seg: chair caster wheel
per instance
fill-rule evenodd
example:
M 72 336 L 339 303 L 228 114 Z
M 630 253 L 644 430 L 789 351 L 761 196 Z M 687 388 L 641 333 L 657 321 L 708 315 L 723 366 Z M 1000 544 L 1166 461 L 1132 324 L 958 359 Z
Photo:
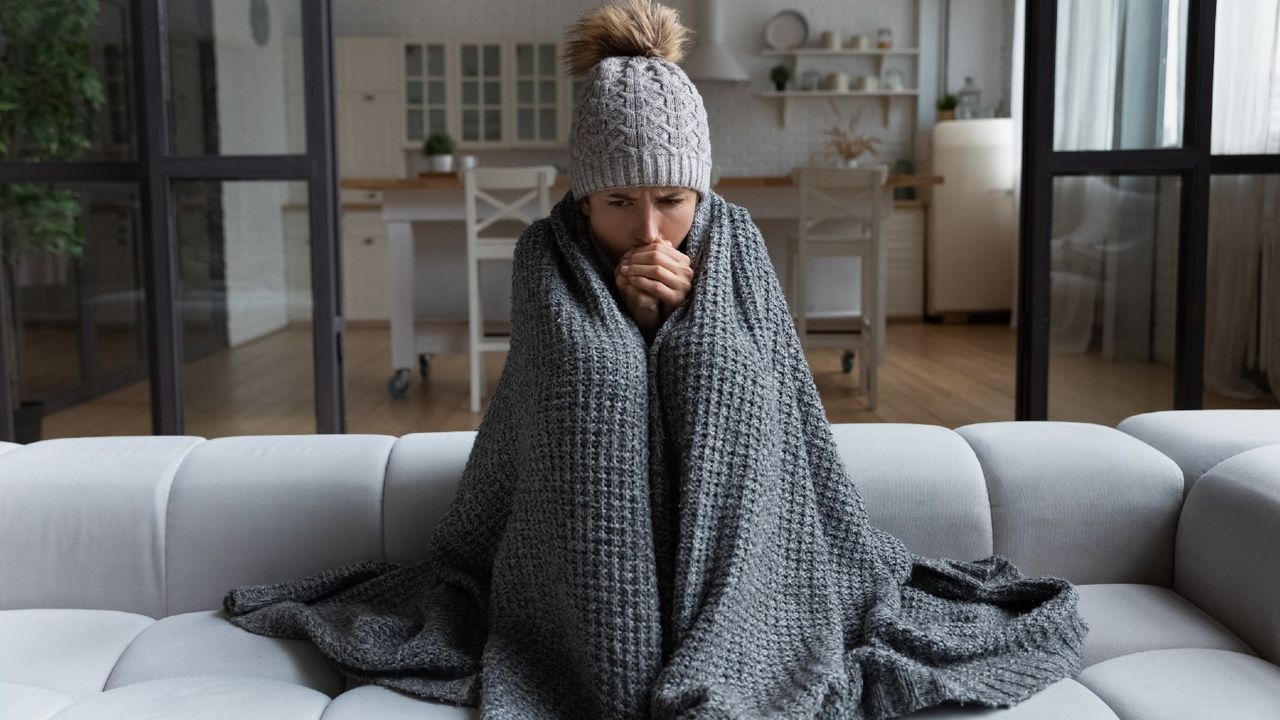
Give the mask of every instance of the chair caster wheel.
M 841 363 L 842 371 L 843 373 L 848 374 L 852 372 L 854 365 L 854 353 L 850 351 L 845 351 L 842 357 Z
M 420 376 L 424 380 L 428 377 L 430 369 L 430 360 L 426 354 L 420 354 L 419 359 L 418 368 Z
M 387 382 L 388 391 L 392 397 L 399 399 L 406 398 L 409 385 L 409 369 L 397 369 Z

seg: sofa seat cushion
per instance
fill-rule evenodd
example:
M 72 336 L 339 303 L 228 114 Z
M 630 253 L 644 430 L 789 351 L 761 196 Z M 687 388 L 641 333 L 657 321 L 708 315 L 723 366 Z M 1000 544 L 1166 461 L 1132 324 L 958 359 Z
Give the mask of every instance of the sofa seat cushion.
M 333 700 L 323 716 L 323 720 L 362 720 L 375 717 L 379 720 L 475 720 L 480 717 L 477 709 L 421 700 L 379 685 L 363 685 L 350 690 Z
M 74 698 L 55 691 L 29 685 L 4 682 L 0 682 L 0 720 L 46 720 L 74 702 Z
M 23 609 L 0 611 L 0 682 L 39 687 L 75 698 L 98 693 L 102 690 L 116 663 L 132 641 L 155 621 L 150 617 L 112 610 L 63 609 Z
M 54 720 L 215 720 L 319 720 L 331 699 L 318 691 L 288 683 L 264 679 L 223 676 L 196 676 L 157 680 L 120 687 L 80 700 L 57 715 Z
M 910 714 L 903 717 L 921 720 L 966 720 L 972 718 L 998 718 L 1002 720 L 1117 720 L 1116 714 L 1095 694 L 1074 680 L 1064 679 L 1010 708 L 995 708 L 947 703 Z
M 133 642 L 119 659 L 105 686 L 107 690 L 138 683 L 174 677 L 213 675 L 250 677 L 280 681 L 311 688 L 332 697 L 342 693 L 346 685 L 344 676 L 322 656 L 312 643 L 303 640 L 281 639 L 257 635 L 236 627 L 215 611 L 202 611 L 165 617 L 146 628 Z
M 1143 584 L 1096 584 L 1077 586 L 1080 613 L 1090 629 L 1085 641 L 1082 666 L 1087 667 L 1122 655 L 1152 650 L 1187 648 L 1218 649 L 1254 654 L 1246 643 L 1220 623 L 1171 589 Z
M 1126 720 L 1166 720 L 1173 717 L 1182 720 L 1274 720 L 1280 716 L 1280 667 L 1254 656 L 1225 650 L 1207 649 L 1175 649 L 1150 651 L 1121 656 L 1089 667 L 1080 674 L 1079 681 L 1101 698 Z
M 1201 476 L 1220 462 L 1240 453 L 1259 447 L 1280 443 L 1280 411 L 1267 410 L 1224 409 L 1220 410 L 1163 411 L 1140 414 L 1125 419 L 1118 425 L 1118 429 L 1143 441 L 1173 459 L 1182 470 L 1187 493 Z

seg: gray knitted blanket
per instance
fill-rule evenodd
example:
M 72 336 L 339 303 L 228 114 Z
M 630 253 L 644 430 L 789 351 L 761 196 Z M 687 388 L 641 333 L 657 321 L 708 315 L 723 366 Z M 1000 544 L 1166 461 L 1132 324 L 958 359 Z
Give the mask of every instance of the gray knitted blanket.
M 745 210 L 711 192 L 699 204 L 683 249 L 693 260 L 694 290 L 647 344 L 618 302 L 611 276 L 596 260 L 584 217 L 568 195 L 519 239 L 514 265 L 512 347 L 451 504 L 418 564 L 364 561 L 298 580 L 233 589 L 223 600 L 229 622 L 257 634 L 308 639 L 348 676 L 442 702 L 477 707 L 492 718 L 889 718 L 946 701 L 996 706 L 1014 704 L 1061 678 L 1075 676 L 1086 628 L 1076 610 L 1076 590 L 1064 579 L 1025 577 L 1000 555 L 971 562 L 922 558 L 870 524 L 857 489 L 848 478 L 759 231 Z

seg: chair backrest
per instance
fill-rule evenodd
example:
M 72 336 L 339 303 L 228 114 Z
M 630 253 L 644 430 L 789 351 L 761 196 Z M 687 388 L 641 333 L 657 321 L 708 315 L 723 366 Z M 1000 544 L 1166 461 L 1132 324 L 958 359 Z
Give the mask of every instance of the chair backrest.
M 465 195 L 465 216 L 469 243 L 481 240 L 488 242 L 507 241 L 514 243 L 519 237 L 491 236 L 480 237 L 480 233 L 500 221 L 519 223 L 520 229 L 550 214 L 550 188 L 556 179 L 557 171 L 553 165 L 470 168 L 463 172 Z M 522 190 L 528 191 L 512 199 L 508 197 Z M 506 193 L 501 198 L 493 193 Z M 530 208 L 530 202 L 537 205 Z M 482 201 L 486 207 L 479 206 Z
M 885 206 L 887 194 L 883 190 L 888 171 L 887 165 L 854 168 L 798 167 L 793 171 L 793 179 L 799 190 L 798 236 L 802 242 L 811 239 L 843 239 L 856 237 L 870 239 L 879 228 L 881 220 L 887 215 Z

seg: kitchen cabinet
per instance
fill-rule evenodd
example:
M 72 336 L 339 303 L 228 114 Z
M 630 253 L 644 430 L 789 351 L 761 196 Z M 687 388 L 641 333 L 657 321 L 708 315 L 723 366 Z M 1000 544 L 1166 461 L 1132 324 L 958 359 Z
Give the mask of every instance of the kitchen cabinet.
M 917 201 L 895 202 L 895 209 L 884 222 L 882 229 L 885 246 L 885 294 L 886 314 L 887 318 L 921 320 L 924 313 L 924 271 L 926 208 L 922 202 Z
M 379 212 L 348 212 L 344 214 L 342 238 L 342 261 L 343 315 L 348 320 L 386 322 L 389 318 L 387 231 Z
M 403 148 L 393 139 L 404 137 L 403 123 L 405 98 L 401 85 L 402 72 L 401 63 L 402 45 L 398 38 L 367 38 L 347 37 L 335 41 L 335 69 L 338 148 L 338 167 L 340 175 L 346 177 L 401 177 L 404 173 Z

